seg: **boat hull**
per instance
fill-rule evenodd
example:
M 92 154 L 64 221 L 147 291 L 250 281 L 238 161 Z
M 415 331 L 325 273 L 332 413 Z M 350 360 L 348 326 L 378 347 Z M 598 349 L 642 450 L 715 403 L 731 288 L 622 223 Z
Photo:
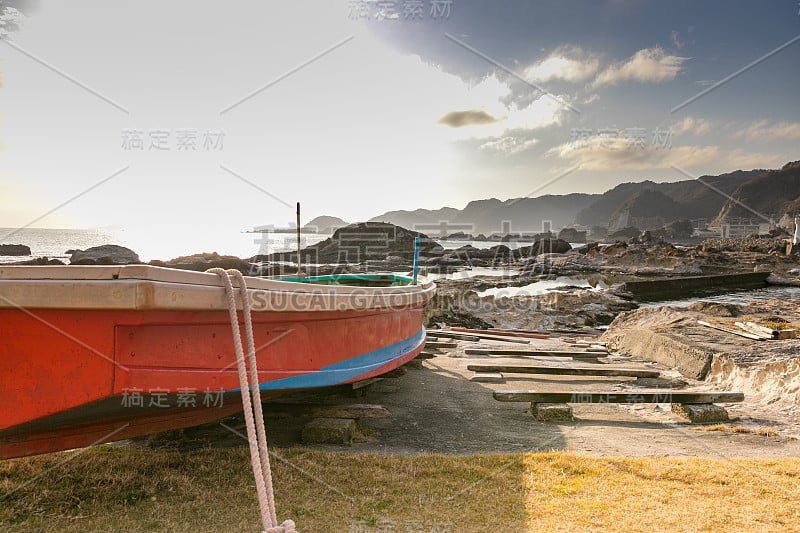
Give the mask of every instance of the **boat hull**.
M 0 458 L 4 459 L 85 446 L 209 422 L 242 410 L 238 376 L 228 312 L 212 304 L 208 310 L 186 310 L 179 297 L 171 299 L 179 304 L 147 305 L 113 309 L 78 309 L 61 306 L 31 308 L 17 303 L 21 293 L 0 290 L 0 298 L 6 305 L 0 311 L 3 340 L 0 347 Z M 414 358 L 424 346 L 425 331 L 422 325 L 422 307 L 427 298 L 406 298 L 404 305 L 347 305 L 304 311 L 301 306 L 273 311 L 266 307 L 253 313 L 252 318 L 262 397 L 267 398 L 290 392 L 351 383 L 383 374 Z M 325 288 L 326 298 L 337 292 L 337 288 Z M 177 288 L 178 293 L 195 290 L 188 286 Z

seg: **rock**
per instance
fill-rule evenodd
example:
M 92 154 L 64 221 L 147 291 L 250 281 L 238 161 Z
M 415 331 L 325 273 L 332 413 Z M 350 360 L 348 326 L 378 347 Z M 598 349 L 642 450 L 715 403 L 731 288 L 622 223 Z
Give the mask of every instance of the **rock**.
M 31 255 L 31 250 L 28 246 L 20 244 L 0 244 L 0 256 L 27 256 Z
M 604 248 L 601 251 L 602 255 L 618 257 L 625 254 L 628 247 L 627 243 L 623 242 L 617 242 Z
M 420 236 L 420 259 L 444 255 L 444 248 L 424 234 L 384 222 L 367 222 L 354 224 L 337 229 L 331 237 L 319 243 L 310 246 L 302 250 L 301 254 L 305 263 L 362 263 L 368 260 L 383 260 L 388 256 L 396 256 L 408 261 L 413 259 L 415 238 Z M 271 254 L 269 260 L 295 261 L 296 251 Z
M 579 248 L 575 249 L 578 253 L 585 255 L 597 254 L 600 250 L 599 243 L 595 241 L 587 244 Z
M 653 307 L 620 313 L 601 338 L 614 350 L 626 354 L 631 354 L 643 360 L 656 362 L 677 370 L 686 378 L 701 380 L 705 379 L 711 366 L 716 343 L 703 342 L 707 335 L 706 329 L 696 324 L 697 319 L 705 316 L 694 311 L 668 307 Z M 697 332 L 701 337 L 690 337 L 679 333 L 679 331 Z
M 642 233 L 638 228 L 629 226 L 625 228 L 609 233 L 607 237 L 610 240 L 625 240 L 637 237 Z
M 234 256 L 219 255 L 217 252 L 207 253 L 196 254 L 189 256 L 183 256 L 166 261 L 151 261 L 150 264 L 154 266 L 162 266 L 180 269 L 198 271 L 204 271 L 212 268 L 235 269 L 246 275 L 255 273 L 255 267 L 247 261 Z M 288 272 L 290 274 L 296 273 L 296 267 L 289 267 Z
M 664 236 L 663 232 L 656 230 L 652 232 L 649 230 L 645 230 L 639 235 L 628 240 L 628 244 L 641 244 L 664 243 Z
M 480 256 L 481 258 L 492 259 L 506 259 L 512 257 L 513 255 L 512 251 L 508 247 L 504 245 L 497 245 L 491 247 L 487 250 L 481 252 L 486 252 Z
M 136 264 L 141 263 L 138 255 L 128 248 L 116 245 L 108 244 L 90 248 L 86 250 L 75 250 L 70 257 L 70 265 L 76 265 L 109 264 Z
M 332 418 L 317 418 L 312 420 L 303 428 L 301 436 L 302 442 L 308 444 L 334 444 L 351 446 L 356 432 L 356 423 L 354 419 Z
M 741 315 L 743 310 L 742 306 L 735 304 L 718 303 L 702 301 L 692 304 L 686 308 L 688 310 L 698 312 L 707 316 L 722 317 L 737 317 Z
M 698 423 L 725 422 L 729 420 L 728 413 L 724 407 L 714 404 L 672 404 L 672 412 L 688 418 L 691 422 Z
M 446 236 L 445 240 L 464 241 L 470 241 L 475 240 L 471 234 L 462 232 L 456 232 Z
M 746 238 L 718 238 L 705 240 L 700 245 L 700 249 L 704 252 L 757 252 L 766 254 L 773 253 L 785 254 L 786 248 L 786 241 L 783 239 L 752 237 Z
M 537 421 L 572 421 L 574 420 L 572 408 L 568 404 L 550 403 L 537 403 L 531 402 L 531 413 Z
M 13 265 L 21 265 L 44 266 L 51 266 L 64 265 L 66 264 L 57 259 L 49 259 L 46 257 L 40 257 L 29 260 L 11 263 Z
M 572 250 L 572 246 L 567 241 L 560 239 L 542 239 L 537 241 L 532 246 L 522 247 L 514 251 L 514 256 L 517 258 L 524 258 L 533 257 L 544 254 L 561 254 L 566 253 Z
M 570 242 L 577 243 L 581 243 L 586 242 L 587 235 L 587 231 L 580 231 L 574 228 L 563 228 L 558 234 L 558 238 Z

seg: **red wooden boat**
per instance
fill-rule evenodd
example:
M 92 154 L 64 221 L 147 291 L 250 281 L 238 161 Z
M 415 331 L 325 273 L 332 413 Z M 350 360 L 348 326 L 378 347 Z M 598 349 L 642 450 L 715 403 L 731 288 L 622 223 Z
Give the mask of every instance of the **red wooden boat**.
M 75 448 L 204 423 L 241 411 L 241 398 L 227 304 L 222 281 L 214 274 L 137 265 L 113 266 L 0 267 L 0 459 L 10 458 Z M 276 280 L 247 277 L 262 396 L 266 398 L 291 391 L 353 383 L 388 372 L 418 355 L 425 341 L 421 310 L 436 290 L 431 281 L 413 285 L 410 279 L 390 274 L 367 274 Z

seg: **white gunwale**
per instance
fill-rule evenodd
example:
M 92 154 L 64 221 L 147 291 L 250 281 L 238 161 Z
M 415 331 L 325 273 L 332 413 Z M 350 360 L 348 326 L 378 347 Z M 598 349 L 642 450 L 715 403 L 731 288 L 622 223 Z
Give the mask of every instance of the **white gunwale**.
M 16 266 L 0 267 L 0 308 L 51 309 L 187 310 L 219 311 L 228 309 L 221 280 L 216 274 L 141 265 L 119 266 Z M 251 304 L 254 312 L 348 311 L 422 306 L 434 295 L 435 287 L 432 281 L 423 278 L 418 285 L 383 287 L 366 287 L 335 285 L 322 285 L 246 277 Z

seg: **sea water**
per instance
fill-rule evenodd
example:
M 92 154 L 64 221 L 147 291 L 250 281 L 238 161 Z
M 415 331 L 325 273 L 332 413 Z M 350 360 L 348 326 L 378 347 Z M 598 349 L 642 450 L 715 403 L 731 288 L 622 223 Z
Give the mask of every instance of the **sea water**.
M 203 232 L 183 233 L 171 235 L 167 229 L 161 232 L 135 232 L 122 227 L 87 229 L 0 228 L 0 244 L 23 244 L 31 248 L 31 256 L 0 256 L 0 263 L 9 263 L 44 257 L 68 262 L 69 257 L 68 250 L 81 250 L 106 244 L 125 246 L 137 253 L 142 261 L 167 260 L 180 256 L 212 252 L 246 258 L 261 254 L 287 251 L 296 249 L 296 236 L 288 233 L 259 233 L 221 230 L 216 233 Z M 301 246 L 305 247 L 325 239 L 330 235 L 310 234 L 301 236 Z

